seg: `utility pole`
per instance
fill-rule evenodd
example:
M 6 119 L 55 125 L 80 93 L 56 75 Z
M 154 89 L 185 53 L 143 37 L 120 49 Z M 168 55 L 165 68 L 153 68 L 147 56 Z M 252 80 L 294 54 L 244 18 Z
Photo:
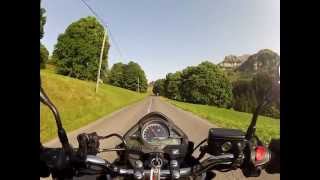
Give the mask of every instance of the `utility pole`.
M 97 79 L 95 91 L 97 94 L 99 84 L 100 82 L 100 74 L 102 63 L 104 48 L 107 35 L 107 29 L 105 28 L 104 27 L 105 31 L 102 44 L 100 56 L 99 65 L 97 77 Z
M 139 84 L 140 86 L 139 81 L 139 75 L 138 77 L 138 91 L 140 94 L 140 87 Z

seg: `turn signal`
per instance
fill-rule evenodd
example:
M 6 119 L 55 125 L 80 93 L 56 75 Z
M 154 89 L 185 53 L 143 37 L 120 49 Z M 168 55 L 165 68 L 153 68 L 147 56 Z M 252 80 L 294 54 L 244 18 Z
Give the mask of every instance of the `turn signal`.
M 266 148 L 262 146 L 257 146 L 255 150 L 256 152 L 256 158 L 255 156 L 256 160 L 256 161 L 260 161 L 264 160 L 265 157 L 267 152 Z
M 263 146 L 257 146 L 255 149 L 255 163 L 256 165 L 260 165 L 264 164 L 269 161 L 270 157 L 270 154 L 267 148 Z

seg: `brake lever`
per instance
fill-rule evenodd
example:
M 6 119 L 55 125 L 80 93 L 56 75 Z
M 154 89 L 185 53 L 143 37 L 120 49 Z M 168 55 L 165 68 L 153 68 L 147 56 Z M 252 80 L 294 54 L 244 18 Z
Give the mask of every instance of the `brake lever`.
M 234 155 L 232 154 L 222 154 L 224 155 L 214 156 L 210 156 L 199 164 L 199 165 L 194 166 L 193 170 L 193 174 L 198 175 L 199 175 L 214 168 L 214 166 L 219 165 L 228 165 L 232 164 L 232 163 L 234 159 Z

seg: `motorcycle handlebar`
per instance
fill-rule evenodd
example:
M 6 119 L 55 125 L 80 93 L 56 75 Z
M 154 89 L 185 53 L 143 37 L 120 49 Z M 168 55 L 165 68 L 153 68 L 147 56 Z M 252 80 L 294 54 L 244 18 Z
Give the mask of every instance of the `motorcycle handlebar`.
M 116 172 L 120 175 L 135 175 L 135 172 L 138 172 L 133 169 L 128 169 L 120 168 L 118 172 Z M 188 176 L 192 175 L 192 168 L 188 167 L 190 168 L 180 168 L 179 171 L 180 176 L 185 177 L 183 176 Z M 167 177 L 171 176 L 171 172 L 173 171 L 170 170 L 161 170 L 160 172 L 160 176 L 163 177 Z M 142 172 L 144 176 L 150 176 L 151 172 L 151 170 L 143 170 L 143 172 Z
M 163 177 L 172 177 L 170 176 L 183 177 L 193 175 L 198 175 L 211 169 L 215 166 L 218 165 L 224 165 L 231 164 L 234 157 L 233 154 L 223 154 L 225 155 L 217 156 L 211 156 L 206 159 L 199 164 L 191 167 L 175 169 L 175 170 L 168 169 L 160 170 L 160 176 Z M 96 165 L 104 167 L 105 169 L 109 170 L 118 175 L 123 175 L 146 176 L 150 176 L 151 172 L 151 170 L 145 170 L 141 171 L 133 169 L 129 169 L 121 168 L 118 167 L 113 165 L 107 161 L 97 156 L 92 155 L 88 155 L 85 161 L 87 163 Z
M 66 158 L 65 152 L 60 148 L 43 148 L 40 154 L 40 160 L 45 162 L 50 168 L 54 168 L 59 167 L 59 169 L 69 166 L 68 163 L 72 166 L 76 166 L 84 170 L 88 167 L 90 167 L 86 165 L 93 165 L 101 167 L 101 170 L 107 174 L 109 172 L 121 176 L 129 175 L 140 176 L 145 176 L 150 175 L 151 171 L 149 170 L 141 170 L 138 173 L 136 169 L 126 169 L 115 165 L 95 155 L 87 155 L 82 158 L 76 154 L 71 158 Z M 219 156 L 210 156 L 204 160 L 200 163 L 190 167 L 167 169 L 160 170 L 160 176 L 166 177 L 170 176 L 175 177 L 180 177 L 194 175 L 200 175 L 205 172 L 209 171 L 216 168 L 216 170 L 230 166 L 231 169 L 233 163 L 235 159 L 233 154 L 224 154 Z M 236 167 L 241 169 L 244 167 Z

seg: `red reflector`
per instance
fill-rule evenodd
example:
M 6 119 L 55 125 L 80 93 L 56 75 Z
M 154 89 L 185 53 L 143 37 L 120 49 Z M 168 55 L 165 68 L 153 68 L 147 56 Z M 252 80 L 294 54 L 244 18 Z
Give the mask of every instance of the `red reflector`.
M 256 154 L 256 158 L 255 156 L 256 161 L 259 161 L 264 160 L 265 157 L 267 152 L 266 148 L 262 146 L 257 146 L 255 150 Z

